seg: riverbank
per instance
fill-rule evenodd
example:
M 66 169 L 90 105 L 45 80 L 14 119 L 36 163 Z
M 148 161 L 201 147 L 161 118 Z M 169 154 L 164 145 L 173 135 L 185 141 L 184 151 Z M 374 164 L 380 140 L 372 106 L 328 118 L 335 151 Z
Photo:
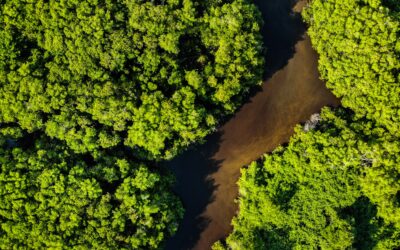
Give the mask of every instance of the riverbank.
M 176 193 L 182 198 L 186 211 L 185 218 L 181 224 L 177 234 L 167 242 L 167 249 L 175 250 L 184 249 L 209 249 L 214 242 L 228 235 L 232 229 L 230 223 L 238 208 L 234 201 L 237 196 L 238 190 L 236 183 L 240 175 L 240 169 L 262 155 L 287 142 L 292 134 L 296 124 L 304 122 L 314 113 L 318 112 L 324 106 L 338 106 L 340 101 L 327 90 L 324 84 L 319 78 L 317 67 L 317 55 L 311 46 L 310 39 L 305 33 L 305 26 L 301 20 L 300 11 L 307 1 L 300 1 L 295 5 L 291 0 L 260 0 L 255 2 L 259 7 L 264 17 L 265 25 L 263 32 L 265 45 L 268 49 L 266 69 L 266 80 L 262 86 L 262 90 L 253 97 L 222 127 L 215 134 L 208 137 L 206 143 L 188 151 L 167 164 L 173 171 L 177 178 Z

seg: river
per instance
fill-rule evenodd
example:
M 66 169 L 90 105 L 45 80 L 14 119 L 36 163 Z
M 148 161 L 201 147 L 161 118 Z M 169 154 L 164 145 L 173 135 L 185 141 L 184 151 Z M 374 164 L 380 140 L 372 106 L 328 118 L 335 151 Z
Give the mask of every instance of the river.
M 166 250 L 182 250 L 187 249 L 208 250 L 214 242 L 227 236 L 232 231 L 231 220 L 238 210 L 238 205 L 233 201 L 237 198 L 238 190 L 236 183 L 240 175 L 240 169 L 280 145 L 287 143 L 296 124 L 304 122 L 314 113 L 319 112 L 323 106 L 339 106 L 339 100 L 328 91 L 323 83 L 319 78 L 317 67 L 317 55 L 311 46 L 309 37 L 305 33 L 306 29 L 299 12 L 307 1 L 277 0 L 255 0 L 262 13 L 265 24 L 262 31 L 266 48 L 266 69 L 265 80 L 261 88 L 216 133 L 206 138 L 206 143 L 196 146 L 169 162 L 164 164 L 176 174 L 177 182 L 174 189 L 183 201 L 186 212 L 183 220 L 176 235 L 167 241 Z

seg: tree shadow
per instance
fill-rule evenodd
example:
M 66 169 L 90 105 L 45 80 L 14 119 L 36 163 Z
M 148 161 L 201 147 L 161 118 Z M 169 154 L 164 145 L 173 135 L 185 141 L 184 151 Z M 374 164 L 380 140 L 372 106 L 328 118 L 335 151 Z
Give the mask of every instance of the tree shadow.
M 165 249 L 170 250 L 175 250 L 192 249 L 200 238 L 201 233 L 205 230 L 210 222 L 208 219 L 201 216 L 209 203 L 213 202 L 214 198 L 213 194 L 218 187 L 214 182 L 207 177 L 216 172 L 220 168 L 222 161 L 213 160 L 213 157 L 217 152 L 221 143 L 222 133 L 218 132 L 206 138 L 206 143 L 202 145 L 197 145 L 170 161 L 161 163 L 161 165 L 172 170 L 176 177 L 176 184 L 173 190 L 181 199 L 185 208 L 185 214 L 177 232 L 172 238 L 168 239 L 165 245 Z M 262 30 L 263 39 L 266 50 L 266 69 L 262 80 L 267 80 L 278 71 L 283 68 L 294 55 L 296 43 L 301 40 L 306 29 L 299 13 L 294 13 L 292 9 L 298 1 L 295 0 L 255 0 L 255 3 L 261 11 L 264 23 Z M 247 101 L 258 92 L 262 89 L 260 88 L 254 88 L 248 97 Z
M 294 55 L 295 51 L 295 44 L 301 40 L 306 30 L 306 26 L 302 20 L 301 14 L 293 11 L 294 6 L 297 4 L 298 0 L 255 0 L 254 2 L 258 7 L 262 14 L 264 24 L 261 31 L 262 32 L 264 45 L 266 49 L 265 62 L 266 60 L 264 79 L 265 80 L 269 79 L 275 72 L 283 68 Z
M 374 236 L 378 231 L 380 225 L 379 220 L 376 220 L 377 216 L 377 210 L 376 206 L 372 204 L 370 200 L 366 197 L 359 197 L 351 206 L 344 208 L 341 212 L 342 218 L 350 222 L 353 228 L 355 237 L 353 247 L 356 249 L 362 249 L 369 250 L 374 249 L 375 245 L 377 244 L 376 239 Z
M 218 170 L 222 161 L 217 161 L 212 159 L 213 155 L 218 151 L 222 134 L 219 132 L 211 135 L 206 138 L 206 143 L 202 145 L 197 145 L 170 161 L 162 163 L 162 166 L 171 169 L 176 178 L 176 184 L 173 190 L 179 196 L 183 203 L 185 210 L 184 217 L 179 226 L 177 233 L 172 238 L 168 239 L 164 249 L 176 250 L 185 249 L 192 249 L 199 239 L 202 232 L 208 225 L 210 221 L 208 219 L 201 216 L 208 204 L 212 203 L 214 199 L 213 193 L 218 187 L 213 180 L 207 178 L 212 174 Z
M 264 53 L 265 67 L 262 81 L 265 82 L 271 78 L 276 72 L 284 68 L 288 62 L 294 55 L 296 51 L 294 46 L 301 40 L 302 40 L 307 28 L 302 19 L 301 14 L 293 11 L 294 6 L 300 1 L 298 0 L 254 0 L 254 4 L 259 8 L 263 21 L 263 25 L 261 29 L 265 51 Z M 262 90 L 260 86 L 251 89 L 246 102 L 247 102 L 258 92 Z

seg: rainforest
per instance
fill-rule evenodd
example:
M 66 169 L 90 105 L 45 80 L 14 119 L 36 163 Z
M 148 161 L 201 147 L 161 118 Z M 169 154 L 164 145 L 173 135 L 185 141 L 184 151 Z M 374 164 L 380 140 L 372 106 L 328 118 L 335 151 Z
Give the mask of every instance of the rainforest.
M 195 250 L 334 249 L 400 249 L 400 3 L 396 0 L 30 0 L 0 0 L 0 249 L 140 249 Z

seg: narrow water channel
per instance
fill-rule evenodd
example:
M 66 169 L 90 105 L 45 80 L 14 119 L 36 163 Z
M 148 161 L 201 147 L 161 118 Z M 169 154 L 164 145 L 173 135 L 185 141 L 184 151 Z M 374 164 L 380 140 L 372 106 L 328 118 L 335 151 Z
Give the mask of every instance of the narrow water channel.
M 318 112 L 324 106 L 336 106 L 340 103 L 326 88 L 323 82 L 319 78 L 317 67 L 317 55 L 311 47 L 309 38 L 305 33 L 305 26 L 302 22 L 299 12 L 306 1 L 284 0 L 254 0 L 261 10 L 265 24 L 263 30 L 264 42 L 268 51 L 266 57 L 267 62 L 265 80 L 260 91 L 255 94 L 233 117 L 214 134 L 208 137 L 206 143 L 193 148 L 166 164 L 175 173 L 177 180 L 175 191 L 183 201 L 186 211 L 184 218 L 176 235 L 167 242 L 166 249 L 171 250 L 184 250 L 189 249 L 208 250 L 214 242 L 228 235 L 232 229 L 230 222 L 238 208 L 234 201 L 238 193 L 237 181 L 240 176 L 240 168 L 259 158 L 264 153 L 269 152 L 288 141 L 296 124 L 306 121 L 312 114 Z

